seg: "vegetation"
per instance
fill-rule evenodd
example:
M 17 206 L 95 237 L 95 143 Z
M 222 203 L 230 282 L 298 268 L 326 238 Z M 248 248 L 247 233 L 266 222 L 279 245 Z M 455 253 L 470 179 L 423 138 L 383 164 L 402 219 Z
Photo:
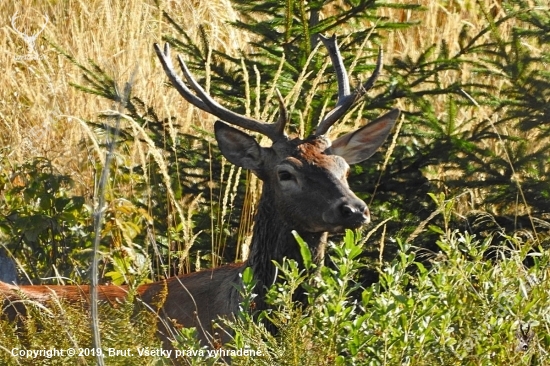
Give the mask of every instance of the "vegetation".
M 221 161 L 212 137 L 212 118 L 188 106 L 167 83 L 152 49 L 152 43 L 170 42 L 176 52 L 184 54 L 203 86 L 226 106 L 268 121 L 276 117 L 275 87 L 282 91 L 292 116 L 291 132 L 303 136 L 312 130 L 319 115 L 334 102 L 335 80 L 324 50 L 317 47 L 315 33 L 337 33 L 353 85 L 367 78 L 374 66 L 379 46 L 384 50 L 384 73 L 368 97 L 331 133 L 338 135 L 395 106 L 406 112 L 387 148 L 353 170 L 349 184 L 370 206 L 375 222 L 366 235 L 347 233 L 342 244 L 332 245 L 331 258 L 314 279 L 302 276 L 292 262 L 279 268 L 287 283 L 271 292 L 274 311 L 259 315 L 281 325 L 281 333 L 272 337 L 244 311 L 235 324 L 234 349 L 261 348 L 263 357 L 234 357 L 235 364 L 386 364 L 428 365 L 549 364 L 548 268 L 550 221 L 549 143 L 550 57 L 550 8 L 542 1 L 366 1 L 181 1 L 26 1 L 0 3 L 0 13 L 9 21 L 2 31 L 4 78 L 0 104 L 0 245 L 16 260 L 20 277 L 39 284 L 89 281 L 93 234 L 92 212 L 98 201 L 97 188 L 109 140 L 115 137 L 116 147 L 106 193 L 105 223 L 101 232 L 100 271 L 103 282 L 136 284 L 246 258 L 254 210 L 261 189 L 254 177 Z M 10 355 L 9 343 L 31 349 L 90 344 L 87 313 L 60 302 L 47 314 L 32 306 L 21 329 L 2 322 L 0 336 L 2 364 L 27 363 Z M 101 308 L 103 346 L 116 348 L 161 347 L 146 323 L 155 322 L 153 315 L 127 304 L 119 309 Z M 304 309 L 293 306 L 289 292 L 298 285 L 307 287 L 311 306 Z M 193 330 L 182 330 L 177 349 L 188 349 L 193 343 Z M 185 359 L 190 364 L 215 363 L 216 358 L 196 355 Z M 107 364 L 135 364 L 136 358 L 106 358 Z M 43 359 L 43 364 L 63 363 L 63 358 Z M 121 96 L 124 88 L 132 90 L 127 103 Z M 164 359 L 151 357 L 142 362 L 160 363 Z M 28 38 L 47 25 L 34 42 Z M 80 360 L 93 363 L 93 354 Z
M 522 243 L 510 236 L 505 241 L 516 248 L 506 252 L 507 259 L 493 263 L 483 260 L 483 251 L 492 244 L 490 239 L 483 240 L 455 231 L 446 231 L 437 242 L 440 252 L 430 257 L 431 269 L 426 268 L 407 244 L 400 244 L 398 256 L 382 268 L 379 283 L 364 289 L 354 280 L 363 264 L 357 260 L 362 250 L 361 240 L 348 233 L 342 246 L 334 246 L 332 260 L 335 268 L 323 267 L 319 280 L 309 283 L 311 306 L 304 311 L 293 308 L 288 294 L 291 289 L 304 281 L 297 271 L 295 264 L 287 263 L 280 269 L 289 284 L 283 289 L 271 289 L 272 301 L 278 310 L 269 315 L 282 329 L 280 336 L 258 344 L 262 332 L 252 321 L 237 323 L 241 338 L 236 338 L 236 347 L 259 344 L 266 349 L 267 357 L 255 360 L 254 364 L 309 365 L 434 365 L 548 364 L 548 285 L 545 281 L 548 253 L 535 256 L 535 265 L 526 270 L 523 261 L 531 256 L 521 248 Z

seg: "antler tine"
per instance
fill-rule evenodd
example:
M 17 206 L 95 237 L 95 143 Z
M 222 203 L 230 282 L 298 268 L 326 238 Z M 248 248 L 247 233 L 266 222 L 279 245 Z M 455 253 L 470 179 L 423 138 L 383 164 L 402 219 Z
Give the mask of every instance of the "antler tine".
M 154 48 L 167 76 L 173 85 L 183 98 L 190 103 L 198 108 L 219 118 L 226 122 L 243 128 L 252 131 L 258 132 L 268 137 L 274 142 L 282 138 L 286 138 L 284 131 L 287 119 L 286 107 L 280 105 L 280 111 L 281 115 L 276 123 L 269 124 L 236 113 L 224 107 L 214 100 L 198 83 L 194 78 L 181 56 L 177 58 L 181 69 L 190 87 L 190 88 L 182 81 L 176 73 L 171 62 L 169 45 L 165 44 L 164 51 L 161 50 L 158 44 L 154 44 Z M 193 89 L 195 93 L 190 90 Z
M 316 129 L 315 134 L 318 136 L 327 133 L 331 126 L 339 119 L 372 87 L 379 76 L 383 65 L 383 53 L 381 48 L 379 51 L 376 67 L 370 78 L 363 84 L 358 87 L 354 92 L 350 92 L 349 80 L 337 42 L 335 34 L 329 38 L 319 35 L 321 40 L 327 49 L 336 73 L 338 84 L 338 100 L 336 105 L 332 110 L 327 113 Z
M 17 12 L 18 14 L 17 10 L 12 16 L 11 19 L 11 23 L 13 29 L 14 27 L 14 23 L 17 18 Z
M 165 72 L 169 79 L 172 84 L 183 98 L 191 104 L 206 112 L 211 113 L 210 109 L 207 105 L 203 103 L 201 99 L 197 98 L 186 85 L 179 77 L 174 70 L 170 55 L 170 49 L 168 44 L 165 44 L 164 51 L 161 50 L 159 45 L 155 43 L 154 46 L 155 51 L 162 65 Z
M 43 32 L 47 25 L 49 21 L 49 18 L 47 14 L 44 14 L 44 16 L 45 22 L 40 31 L 36 34 L 37 36 L 41 33 Z
M 11 19 L 11 23 L 13 31 L 20 35 L 26 36 L 18 30 L 15 24 L 15 21 L 18 17 L 18 13 L 17 11 L 12 15 Z
M 274 130 L 279 134 L 283 136 L 287 136 L 285 134 L 285 128 L 290 118 L 288 111 L 285 105 L 284 100 L 279 90 L 276 88 L 275 90 L 276 92 L 279 104 L 279 116 L 277 121 L 274 125 Z
M 339 101 L 342 97 L 350 94 L 350 90 L 349 81 L 348 77 L 338 45 L 335 33 L 332 37 L 328 38 L 323 35 L 319 35 L 319 37 L 327 49 L 329 53 L 330 58 L 336 74 L 338 83 L 338 95 Z
M 383 51 L 381 47 L 380 47 L 378 52 L 377 61 L 375 69 L 372 74 L 366 82 L 361 86 L 361 90 L 360 91 L 361 93 L 360 97 L 363 95 L 373 87 L 376 81 L 380 75 L 382 70 L 383 64 Z

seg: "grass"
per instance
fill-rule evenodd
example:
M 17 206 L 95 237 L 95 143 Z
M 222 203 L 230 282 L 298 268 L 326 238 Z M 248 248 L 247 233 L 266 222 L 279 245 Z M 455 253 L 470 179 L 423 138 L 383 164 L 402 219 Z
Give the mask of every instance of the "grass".
M 162 20 L 160 11 L 152 1 L 136 1 L 124 2 L 99 0 L 90 2 L 80 1 L 29 1 L 7 2 L 0 5 L 0 13 L 7 21 L 0 34 L 0 41 L 5 51 L 1 55 L 4 74 L 4 83 L 0 97 L 2 101 L 0 135 L 1 145 L 10 147 L 10 154 L 14 161 L 25 161 L 30 156 L 40 155 L 51 159 L 61 172 L 73 175 L 78 183 L 78 189 L 86 191 L 92 186 L 90 165 L 98 158 L 93 152 L 93 134 L 82 121 L 95 119 L 98 113 L 112 107 L 102 100 L 78 91 L 69 84 L 82 82 L 80 70 L 68 60 L 57 53 L 49 41 L 67 51 L 77 60 L 84 62 L 91 60 L 112 73 L 122 83 L 135 73 L 134 90 L 140 90 L 140 96 L 167 114 L 191 117 L 187 112 L 188 106 L 174 93 L 166 93 L 165 80 L 154 55 L 152 44 L 160 41 L 161 35 L 169 29 Z M 226 1 L 213 1 L 197 6 L 198 2 L 184 2 L 179 6 L 174 2 L 161 2 L 161 9 L 175 15 L 176 20 L 184 18 L 190 29 L 197 29 L 200 22 L 207 21 L 218 36 L 212 38 L 213 46 L 223 48 L 229 36 L 234 41 L 231 45 L 239 47 L 238 41 L 244 42 L 229 31 L 223 21 L 231 19 L 232 13 L 220 9 L 229 9 Z M 37 40 L 35 46 L 38 59 L 24 59 L 29 49 L 21 36 L 13 30 L 10 21 L 15 15 L 16 30 L 32 36 L 44 22 L 44 15 L 48 16 L 49 22 Z M 207 122 L 203 127 L 209 127 Z
M 134 90 L 139 90 L 140 97 L 167 114 L 187 117 L 183 130 L 192 122 L 210 130 L 208 118 L 189 118 L 188 107 L 173 90 L 167 91 L 164 86 L 165 80 L 153 53 L 152 43 L 159 42 L 162 34 L 169 33 L 169 28 L 163 21 L 159 10 L 152 1 L 137 1 L 123 2 L 98 0 L 89 2 L 74 1 L 56 2 L 31 1 L 9 2 L 0 5 L 0 14 L 8 20 L 17 15 L 15 24 L 19 30 L 32 35 L 44 21 L 44 14 L 48 15 L 50 21 L 36 43 L 36 50 L 41 60 L 17 60 L 28 52 L 26 44 L 9 23 L 4 26 L 1 41 L 5 51 L 1 57 L 5 72 L 2 92 L 2 124 L 0 135 L 3 147 L 9 144 L 17 161 L 25 160 L 25 156 L 41 154 L 59 163 L 58 167 L 77 173 L 85 169 L 86 159 L 80 144 L 90 139 L 89 133 L 79 120 L 92 119 L 101 111 L 111 107 L 102 100 L 82 93 L 71 87 L 69 83 L 81 81 L 81 75 L 78 69 L 54 50 L 47 40 L 66 50 L 78 61 L 94 60 L 98 65 L 110 71 L 120 81 L 129 80 L 131 75 L 136 72 Z M 421 26 L 409 30 L 390 32 L 384 46 L 387 60 L 407 55 L 414 58 L 428 45 L 446 40 L 452 51 L 457 51 L 459 34 L 465 23 L 478 30 L 485 25 L 484 19 L 472 19 L 468 7 L 478 5 L 468 2 L 449 2 L 425 1 L 426 11 L 410 13 L 400 10 L 387 10 L 379 16 L 421 22 Z M 178 6 L 173 2 L 161 2 L 161 9 L 168 12 L 178 20 L 183 19 L 192 36 L 197 37 L 198 24 L 208 24 L 213 49 L 237 51 L 246 46 L 247 38 L 223 23 L 236 17 L 228 1 L 201 2 L 185 1 Z M 441 81 L 450 83 L 458 77 L 467 79 L 472 77 L 467 69 L 457 73 L 450 73 Z M 444 113 L 445 105 L 436 100 L 433 105 Z M 61 147 L 56 141 L 64 141 Z M 82 184 L 90 183 L 82 178 Z M 473 113 L 466 110 L 462 113 Z
M 27 45 L 8 22 L 3 29 L 1 41 L 6 51 L 2 56 L 5 73 L 5 83 L 2 91 L 3 109 L 3 123 L 0 133 L 4 147 L 9 143 L 15 158 L 24 160 L 25 155 L 39 153 L 59 162 L 59 167 L 66 167 L 78 172 L 76 163 L 66 164 L 82 154 L 79 142 L 90 139 L 84 126 L 73 120 L 93 119 L 99 112 L 109 107 L 103 101 L 81 93 L 70 86 L 70 82 L 79 82 L 81 77 L 78 69 L 67 60 L 59 56 L 47 41 L 51 41 L 70 53 L 75 59 L 84 62 L 89 59 L 113 73 L 119 81 L 128 80 L 133 72 L 137 72 L 134 89 L 140 91 L 140 97 L 170 115 L 188 116 L 188 107 L 174 91 L 167 92 L 163 85 L 165 81 L 153 54 L 152 43 L 160 41 L 161 35 L 170 32 L 153 1 L 132 1 L 124 3 L 100 0 L 89 2 L 72 1 L 64 2 L 21 1 L 3 4 L 0 9 L 3 18 L 8 20 L 17 15 L 15 24 L 20 31 L 33 34 L 44 21 L 43 15 L 47 14 L 50 20 L 35 45 L 41 62 L 17 59 L 28 54 Z M 468 10 L 480 4 L 469 1 L 460 2 L 422 1 L 418 2 L 426 8 L 424 12 L 384 9 L 380 16 L 420 23 L 419 27 L 389 33 L 384 48 L 387 59 L 408 56 L 414 58 L 429 45 L 446 41 L 452 52 L 459 52 L 459 33 L 466 24 L 475 32 L 486 26 L 486 19 L 472 18 L 479 13 Z M 246 46 L 247 38 L 223 23 L 236 17 L 228 1 L 210 1 L 206 3 L 187 1 L 178 6 L 173 2 L 161 2 L 161 9 L 175 17 L 176 21 L 184 19 L 191 36 L 197 37 L 198 24 L 208 24 L 213 49 L 237 51 Z M 474 77 L 470 70 L 462 69 L 443 76 L 442 83 L 451 83 L 458 78 L 466 80 Z M 498 4 L 490 1 L 481 4 L 496 14 L 501 10 Z M 197 123 L 206 128 L 211 128 L 204 118 L 193 118 L 191 123 Z M 444 101 L 434 100 L 434 107 L 445 113 Z M 463 109 L 463 121 L 471 118 L 472 109 Z M 61 148 L 55 141 L 67 141 Z M 533 53 L 537 53 L 536 45 L 532 45 Z M 191 121 L 183 122 L 184 129 Z M 404 5 L 412 2 L 400 0 Z
M 49 22 L 36 41 L 35 48 L 37 59 L 25 60 L 29 47 L 8 21 L 0 34 L 0 41 L 5 52 L 0 56 L 4 72 L 3 87 L 0 91 L 0 144 L 9 148 L 10 159 L 15 162 L 25 162 L 31 156 L 43 156 L 49 159 L 62 174 L 68 174 L 76 181 L 75 192 L 88 196 L 93 196 L 94 165 L 101 157 L 96 134 L 83 121 L 95 119 L 99 113 L 113 107 L 100 98 L 82 93 L 69 85 L 82 82 L 80 69 L 57 53 L 52 44 L 58 45 L 81 63 L 92 60 L 112 75 L 122 84 L 134 75 L 133 90 L 147 103 L 167 116 L 179 116 L 178 133 L 187 132 L 192 125 L 208 130 L 212 129 L 212 118 L 189 107 L 174 90 L 166 90 L 164 77 L 152 50 L 152 44 L 160 41 L 162 35 L 172 33 L 162 17 L 161 10 L 169 13 L 189 30 L 191 37 L 197 39 L 199 24 L 207 24 L 212 48 L 236 54 L 250 39 L 224 23 L 237 17 L 228 0 L 207 2 L 185 1 L 179 4 L 169 1 L 160 1 L 158 8 L 153 1 L 131 1 L 122 3 L 117 1 L 25 1 L 5 2 L 0 8 L 3 19 L 10 20 L 17 14 L 14 24 L 17 30 L 33 35 L 44 22 L 44 15 L 48 16 Z M 419 27 L 388 33 L 384 46 L 386 60 L 407 57 L 416 58 L 427 46 L 445 41 L 451 53 L 458 52 L 462 28 L 468 26 L 472 33 L 486 27 L 486 20 L 471 8 L 484 6 L 490 14 L 498 15 L 503 11 L 499 2 L 446 1 L 416 1 L 427 9 L 422 12 L 385 8 L 379 16 L 419 23 Z M 486 106 L 478 108 L 460 108 L 456 124 L 467 131 L 477 116 L 492 117 L 492 110 Z M 438 81 L 442 86 L 451 85 L 456 79 L 479 81 L 479 76 L 465 64 L 460 70 L 445 72 Z M 437 115 L 444 116 L 447 112 L 446 96 L 436 96 L 431 102 Z M 148 149 L 140 152 L 134 148 L 129 154 L 127 165 L 141 162 Z M 431 178 L 445 180 L 446 175 L 453 176 L 453 170 L 442 168 L 429 173 Z M 497 80 L 486 77 L 482 82 L 495 86 L 497 98 L 502 84 L 502 77 Z M 415 110 L 404 98 L 395 105 L 404 110 Z M 505 35 L 514 25 L 511 21 L 507 26 L 499 29 Z M 528 45 L 535 56 L 539 51 L 536 45 Z M 498 153 L 503 148 L 493 145 L 491 149 Z M 400 0 L 399 3 L 409 4 L 414 2 Z M 425 88 L 421 83 L 417 88 Z
M 31 301 L 26 301 L 26 316 L 21 317 L 16 325 L 3 319 L 0 323 L 0 338 L 1 342 L 0 361 L 3 365 L 57 365 L 76 364 L 83 365 L 95 363 L 96 349 L 92 349 L 89 312 L 79 304 L 68 304 L 62 299 L 55 298 L 47 304 L 47 309 Z M 148 348 L 153 349 L 161 348 L 161 344 L 155 333 L 155 327 L 150 326 L 155 323 L 155 314 L 142 310 L 138 312 L 130 302 L 114 307 L 105 304 L 100 307 L 100 326 L 102 337 L 102 349 L 105 353 L 107 365 L 128 365 L 132 364 L 155 365 L 162 361 L 162 357 L 142 357 L 136 350 Z M 128 349 L 132 350 L 131 354 L 120 352 Z M 54 350 L 64 352 L 53 355 Z M 32 354 L 33 350 L 38 353 Z

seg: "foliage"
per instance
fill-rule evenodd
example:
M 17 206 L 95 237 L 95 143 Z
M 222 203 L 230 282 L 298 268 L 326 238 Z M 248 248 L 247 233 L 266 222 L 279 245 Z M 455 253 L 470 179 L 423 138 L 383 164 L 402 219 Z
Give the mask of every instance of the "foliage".
M 429 216 L 431 204 L 426 201 L 428 192 L 441 192 L 457 197 L 463 195 L 471 197 L 472 204 L 465 208 L 462 217 L 472 214 L 465 223 L 464 219 L 456 219 L 455 226 L 469 225 L 473 231 L 483 231 L 483 226 L 475 228 L 476 210 L 493 214 L 498 222 L 509 221 L 504 229 L 509 234 L 522 227 L 536 233 L 547 228 L 528 221 L 531 214 L 543 219 L 547 213 L 550 201 L 547 163 L 550 159 L 550 147 L 548 143 L 547 108 L 549 75 L 542 67 L 550 54 L 550 44 L 546 35 L 550 14 L 547 7 L 532 8 L 524 1 L 512 1 L 505 4 L 506 13 L 497 18 L 481 5 L 477 9 L 486 20 L 485 27 L 474 33 L 466 23 L 461 33 L 459 49 L 453 53 L 444 41 L 430 46 L 414 58 L 408 56 L 394 60 L 388 68 L 395 83 L 394 97 L 405 98 L 411 108 L 402 132 L 403 143 L 398 143 L 388 169 L 380 179 L 376 201 L 387 206 L 387 210 L 412 224 L 411 229 L 401 228 L 405 232 L 413 230 L 417 224 Z M 433 100 L 441 97 L 446 108 L 435 109 Z M 474 118 L 465 120 L 463 111 L 472 109 Z M 512 20 L 515 24 L 510 32 L 503 32 Z M 456 75 L 448 81 L 444 75 Z M 385 203 L 391 199 L 393 207 Z M 466 70 L 472 70 L 466 79 Z M 403 203 L 394 207 L 395 201 Z M 404 199 L 395 200 L 396 196 Z
M 547 278 L 548 252 L 534 254 L 525 249 L 530 244 L 522 242 L 515 237 L 507 237 L 506 242 L 513 248 L 497 245 L 500 256 L 498 261 L 493 262 L 483 259 L 484 252 L 494 245 L 491 238 L 479 239 L 466 233 L 444 231 L 437 243 L 439 252 L 430 257 L 431 269 L 425 266 L 408 244 L 398 242 L 399 249 L 396 258 L 382 267 L 380 283 L 364 289 L 357 281 L 358 271 L 365 263 L 359 260 L 363 245 L 361 239 L 348 232 L 343 244 L 333 245 L 331 258 L 335 268 L 322 267 L 317 278 L 307 279 L 298 271 L 295 263 L 286 262 L 280 268 L 280 275 L 286 280 L 283 284 L 272 287 L 270 291 L 270 302 L 274 309 L 265 314 L 281 328 L 277 337 L 265 336 L 265 327 L 248 322 L 235 324 L 235 347 L 249 347 L 267 350 L 269 357 L 255 359 L 253 364 L 304 365 L 434 365 L 481 365 L 498 364 L 517 365 L 532 364 L 547 365 L 547 354 L 550 343 L 547 333 L 550 325 L 550 313 L 546 305 L 550 294 Z M 298 284 L 306 285 L 309 293 L 310 306 L 303 310 L 292 303 L 290 292 Z M 528 258 L 535 260 L 533 267 L 527 267 L 522 263 Z M 233 360 L 235 364 L 247 364 L 242 360 Z
M 497 243 L 493 237 L 480 238 L 451 229 L 448 225 L 454 209 L 443 196 L 433 197 L 446 225 L 431 230 L 441 233 L 437 243 L 438 251 L 419 261 L 422 251 L 414 251 L 409 244 L 398 241 L 399 250 L 393 260 L 381 266 L 379 283 L 364 288 L 358 280 L 361 268 L 368 264 L 361 255 L 366 241 L 359 234 L 348 231 L 342 243 L 331 244 L 330 266 L 318 268 L 315 276 L 305 275 L 294 261 L 286 261 L 278 267 L 282 281 L 270 288 L 268 298 L 271 309 L 257 314 L 253 312 L 254 286 L 251 273 L 243 272 L 242 310 L 234 321 L 228 323 L 233 330 L 233 340 L 221 348 L 227 351 L 245 349 L 263 352 L 259 357 L 231 357 L 231 363 L 238 365 L 396 365 L 489 365 L 493 364 L 522 365 L 527 364 L 548 365 L 547 354 L 550 344 L 550 311 L 547 305 L 550 300 L 550 282 L 547 277 L 550 258 L 548 251 L 533 252 L 534 241 L 523 242 L 519 237 L 504 237 L 504 243 Z M 53 300 L 48 305 L 48 310 L 30 301 L 26 306 L 28 315 L 18 325 L 4 321 L 0 325 L 0 344 L 22 349 L 88 348 L 90 340 L 88 315 L 80 307 Z M 137 347 L 155 349 L 160 346 L 154 335 L 155 313 L 126 303 L 114 308 L 106 304 L 101 307 L 104 353 L 108 348 L 133 350 L 132 357 L 124 356 L 108 358 L 108 364 L 167 364 L 168 359 L 137 356 Z M 227 361 L 214 356 L 197 343 L 195 329 L 181 329 L 176 349 L 187 352 L 187 356 L 179 359 L 186 364 L 223 364 Z M 307 290 L 308 307 L 294 303 L 291 295 L 301 285 Z M 277 335 L 270 334 L 263 323 L 252 319 L 268 320 L 280 327 Z M 40 364 L 59 364 L 71 361 L 60 357 L 43 358 Z M 0 354 L 3 364 L 17 364 L 7 351 Z M 485 253 L 491 250 L 498 252 L 497 260 L 485 260 Z M 18 358 L 22 365 L 32 361 Z
M 462 197 L 462 210 L 453 219 L 453 227 L 480 233 L 490 230 L 486 218 L 487 212 L 508 236 L 518 229 L 528 230 L 543 241 L 549 226 L 545 224 L 550 200 L 547 164 L 550 160 L 547 123 L 548 75 L 543 66 L 550 54 L 546 33 L 549 17 L 547 7 L 534 8 L 519 0 L 507 3 L 499 17 L 481 5 L 474 8 L 485 21 L 484 27 L 474 31 L 468 24 L 464 24 L 457 49 L 443 41 L 419 50 L 418 55 L 395 58 L 384 66 L 389 79 L 380 80 L 371 97 L 344 119 L 345 124 L 357 115 L 368 119 L 399 102 L 405 105 L 405 121 L 389 158 L 377 153 L 367 162 L 353 168 L 349 184 L 364 200 L 374 191 L 371 202 L 378 217 L 391 219 L 387 229 L 400 237 L 408 237 L 429 219 L 434 206 L 427 193 Z M 209 83 L 211 93 L 236 110 L 273 118 L 273 90 L 275 86 L 283 92 L 290 107 L 293 132 L 308 134 L 334 97 L 334 78 L 316 44 L 315 32 L 330 33 L 337 27 L 346 67 L 354 66 L 351 74 L 362 74 L 371 69 L 376 52 L 370 48 L 372 43 L 384 45 L 384 34 L 412 26 L 410 22 L 399 23 L 382 18 L 373 23 L 373 16 L 387 5 L 368 1 L 338 5 L 332 2 L 314 2 L 294 1 L 263 3 L 239 1 L 234 4 L 243 17 L 233 25 L 250 34 L 250 46 L 237 57 L 210 48 L 207 24 L 202 30 L 201 43 L 196 43 L 169 15 L 164 14 L 184 41 L 166 35 L 165 40 L 187 56 L 194 73 Z M 435 235 L 417 237 L 417 245 L 434 249 Z M 337 10 L 320 20 L 319 13 L 332 6 Z M 391 244 L 384 253 L 389 259 L 398 248 Z M 391 4 L 392 7 L 420 11 L 419 7 Z M 504 31 L 513 24 L 510 32 Z
M 30 279 L 53 278 L 62 282 L 65 278 L 79 279 L 88 277 L 89 264 L 92 241 L 92 227 L 91 210 L 84 197 L 72 194 L 73 181 L 70 176 L 59 174 L 46 158 L 36 158 L 28 162 L 7 170 L 8 160 L 2 160 L 0 164 L 4 164 L 6 168 L 0 176 L 0 199 L 2 210 L 0 218 L 0 230 L 4 247 L 9 249 L 11 255 L 18 260 L 22 278 Z M 140 246 L 133 241 L 141 230 L 143 218 L 148 214 L 135 207 L 131 202 L 121 199 L 112 199 L 106 210 L 106 224 L 102 232 L 103 244 L 101 248 L 103 272 L 115 283 L 141 283 L 149 274 L 148 259 Z
M 294 123 L 304 123 L 306 136 L 314 129 L 321 114 L 334 101 L 335 79 L 333 69 L 327 65 L 323 51 L 315 55 L 316 47 L 320 44 L 317 34 L 329 35 L 336 34 L 341 41 L 341 48 L 347 68 L 353 61 L 355 74 L 365 74 L 373 69 L 377 50 L 365 47 L 366 42 L 377 45 L 383 42 L 383 32 L 406 28 L 411 23 L 395 21 L 379 16 L 379 10 L 387 6 L 403 9 L 413 10 L 421 8 L 415 5 L 395 4 L 391 5 L 369 0 L 355 1 L 314 1 L 290 0 L 285 2 L 273 1 L 259 3 L 252 1 L 235 1 L 235 6 L 241 15 L 241 20 L 234 23 L 236 27 L 252 35 L 251 51 L 246 58 L 248 74 L 252 75 L 254 67 L 262 71 L 262 75 L 268 75 L 267 80 L 274 80 L 284 95 L 291 93 L 296 83 L 300 82 L 300 96 L 293 105 Z M 382 107 L 388 108 L 389 104 L 381 98 L 386 90 L 384 90 L 365 106 L 365 110 Z M 329 88 L 317 85 L 320 76 L 324 76 L 321 83 L 329 83 Z M 313 76 L 305 80 L 299 80 L 307 73 Z M 284 60 L 281 73 L 279 69 L 280 60 Z M 275 78 L 280 73 L 280 78 Z
M 76 267 L 79 271 L 87 267 L 88 258 L 86 251 L 91 245 L 90 234 L 91 228 L 89 207 L 85 203 L 85 197 L 71 195 L 72 179 L 66 175 L 59 174 L 48 159 L 36 158 L 26 163 L 11 168 L 5 155 L 0 154 L 0 232 L 4 246 L 10 249 L 12 255 L 19 259 L 20 270 L 28 276 L 35 278 L 61 275 L 78 277 L 84 274 L 73 272 Z

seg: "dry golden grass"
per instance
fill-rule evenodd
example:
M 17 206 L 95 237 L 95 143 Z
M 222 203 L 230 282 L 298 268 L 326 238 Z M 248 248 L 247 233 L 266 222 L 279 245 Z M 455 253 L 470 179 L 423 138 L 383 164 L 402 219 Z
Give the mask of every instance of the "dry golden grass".
M 47 40 L 59 45 L 81 63 L 92 60 L 107 71 L 122 85 L 134 76 L 133 92 L 163 116 L 179 116 L 180 132 L 193 123 L 210 130 L 212 118 L 189 107 L 175 91 L 165 86 L 166 79 L 153 52 L 152 43 L 161 41 L 161 35 L 172 33 L 162 16 L 162 10 L 169 13 L 196 39 L 199 25 L 204 25 L 208 31 L 213 49 L 221 49 L 231 53 L 247 46 L 248 37 L 227 25 L 226 21 L 238 17 L 229 0 L 210 0 L 159 1 L 160 10 L 154 0 L 130 1 L 102 0 L 72 0 L 62 1 L 21 0 L 16 2 L 1 2 L 0 15 L 5 21 L 0 33 L 0 43 L 5 51 L 0 56 L 4 81 L 0 90 L 0 146 L 6 148 L 12 162 L 21 162 L 37 156 L 46 156 L 63 173 L 71 175 L 78 185 L 77 191 L 91 193 L 93 171 L 91 167 L 103 156 L 98 151 L 96 138 L 83 121 L 96 118 L 97 114 L 113 107 L 104 100 L 81 92 L 70 86 L 70 82 L 82 83 L 81 71 L 54 49 Z M 486 25 L 486 21 L 476 17 L 479 12 L 471 11 L 473 7 L 483 6 L 496 17 L 503 15 L 499 0 L 465 1 L 397 0 L 406 4 L 420 4 L 427 9 L 423 12 L 387 8 L 380 11 L 380 16 L 399 21 L 419 21 L 419 26 L 387 34 L 387 40 L 384 44 L 386 60 L 407 55 L 414 59 L 430 45 L 446 40 L 452 54 L 459 49 L 458 38 L 463 25 L 469 25 L 474 33 Z M 480 119 L 490 116 L 490 111 L 473 107 L 460 109 L 457 123 L 467 129 L 474 116 Z M 458 79 L 466 81 L 474 77 L 465 65 L 460 71 L 449 71 L 441 76 L 440 83 L 449 85 Z M 446 101 L 444 96 L 433 98 L 433 107 L 442 118 L 446 112 Z M 45 21 L 44 16 L 48 16 L 48 23 L 31 48 L 22 35 L 34 35 Z M 142 160 L 147 152 L 137 150 L 130 159 Z M 413 107 L 401 99 L 396 106 L 406 110 Z M 452 172 L 434 171 L 433 176 L 443 177 Z M 495 82 L 487 78 L 486 83 Z
M 12 162 L 23 161 L 36 156 L 46 156 L 64 173 L 71 174 L 76 181 L 86 185 L 90 184 L 89 165 L 99 158 L 91 153 L 94 148 L 82 148 L 93 144 L 93 134 L 82 121 L 96 118 L 98 113 L 113 107 L 101 99 L 81 92 L 70 86 L 70 82 L 82 83 L 81 71 L 53 48 L 47 40 L 57 44 L 81 63 L 92 60 L 105 69 L 122 85 L 135 74 L 133 89 L 135 93 L 167 115 L 187 115 L 187 106 L 176 93 L 168 92 L 164 84 L 166 80 L 153 52 L 152 43 L 161 41 L 161 35 L 170 31 L 154 1 L 74 0 L 60 2 L 23 0 L 15 2 L 1 2 L 0 13 L 5 22 L 0 33 L 0 43 L 4 51 L 0 56 L 3 78 L 0 94 L 0 145 L 6 148 Z M 201 23 L 207 22 L 212 34 L 212 46 L 218 48 L 243 46 L 244 40 L 223 22 L 236 17 L 227 0 L 202 2 L 203 1 L 161 1 L 162 10 L 169 12 L 194 34 Z M 30 47 L 23 37 L 37 34 L 48 16 L 48 21 L 44 30 Z

